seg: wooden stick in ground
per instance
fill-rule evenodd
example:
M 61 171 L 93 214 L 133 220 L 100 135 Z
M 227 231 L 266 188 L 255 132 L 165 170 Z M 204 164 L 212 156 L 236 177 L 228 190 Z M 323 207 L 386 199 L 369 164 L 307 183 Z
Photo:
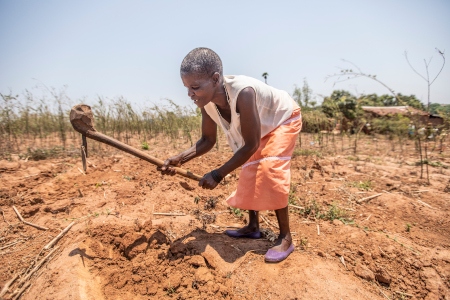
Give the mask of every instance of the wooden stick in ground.
M 20 298 L 20 296 L 24 293 L 22 292 L 26 292 L 24 291 L 29 288 L 31 284 L 30 282 L 27 282 L 17 293 L 13 299 L 14 300 L 16 300 Z
M 20 220 L 25 224 L 36 228 L 42 230 L 48 230 L 48 228 L 32 223 L 25 221 L 19 212 L 15 207 L 16 206 L 12 206 L 12 207 Z
M 381 193 L 377 194 L 367 197 L 357 200 L 357 204 L 358 203 L 366 202 L 377 197 L 381 196 L 384 193 Z
M 47 250 L 53 246 L 60 238 L 66 234 L 75 223 L 75 221 L 74 221 L 71 223 L 63 230 L 50 242 L 43 248 L 46 250 Z
M 13 284 L 15 280 L 19 277 L 19 274 L 16 274 L 12 279 L 5 283 L 4 287 L 3 288 L 0 293 L 0 299 L 2 299 L 1 297 L 5 294 L 6 294 L 11 284 Z

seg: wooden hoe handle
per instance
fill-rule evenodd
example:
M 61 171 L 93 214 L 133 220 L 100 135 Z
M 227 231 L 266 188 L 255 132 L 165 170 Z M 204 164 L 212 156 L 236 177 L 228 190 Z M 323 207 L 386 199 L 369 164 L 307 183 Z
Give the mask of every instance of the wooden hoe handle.
M 74 129 L 83 135 L 96 141 L 104 143 L 151 163 L 159 167 L 164 166 L 164 161 L 150 155 L 115 139 L 96 131 L 94 127 L 94 120 L 92 111 L 90 106 L 84 104 L 80 104 L 72 107 L 70 114 L 70 121 Z M 176 171 L 176 173 L 185 177 L 198 181 L 203 177 L 178 167 L 173 167 Z

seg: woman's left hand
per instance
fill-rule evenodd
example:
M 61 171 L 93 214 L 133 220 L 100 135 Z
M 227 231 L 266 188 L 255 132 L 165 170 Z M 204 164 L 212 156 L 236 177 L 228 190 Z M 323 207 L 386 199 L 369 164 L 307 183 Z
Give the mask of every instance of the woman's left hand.
M 211 174 L 211 172 L 205 174 L 201 180 L 199 182 L 199 186 L 203 188 L 204 189 L 209 189 L 211 190 L 215 188 L 218 184 L 213 178 Z

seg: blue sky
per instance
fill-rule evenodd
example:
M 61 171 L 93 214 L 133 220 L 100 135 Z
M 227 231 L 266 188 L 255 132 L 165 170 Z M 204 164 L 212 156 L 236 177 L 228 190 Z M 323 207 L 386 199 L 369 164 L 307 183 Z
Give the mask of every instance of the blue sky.
M 427 83 L 411 70 L 403 55 L 407 50 L 410 60 L 419 72 L 425 74 L 424 59 L 431 59 L 430 74 L 435 75 L 443 61 L 434 48 L 450 51 L 450 0 L 312 1 L 162 1 L 115 1 L 50 1 L 0 0 L 0 92 L 20 94 L 26 89 L 38 94 L 40 83 L 58 90 L 64 87 L 73 104 L 84 101 L 93 104 L 98 96 L 109 98 L 122 96 L 131 102 L 143 106 L 161 102 L 166 97 L 181 105 L 192 105 L 179 76 L 179 65 L 186 54 L 195 47 L 204 46 L 215 50 L 222 58 L 225 74 L 243 74 L 263 80 L 261 73 L 269 72 L 268 84 L 292 93 L 295 84 L 301 86 L 305 77 L 319 102 L 335 89 L 345 89 L 355 94 L 370 93 L 389 93 L 382 85 L 368 79 L 351 80 L 333 85 L 334 79 L 324 80 L 327 76 L 349 66 L 340 59 L 351 60 L 363 71 L 375 75 L 396 91 L 407 95 L 414 94 L 425 103 L 427 98 Z M 431 102 L 450 104 L 450 61 L 431 87 Z

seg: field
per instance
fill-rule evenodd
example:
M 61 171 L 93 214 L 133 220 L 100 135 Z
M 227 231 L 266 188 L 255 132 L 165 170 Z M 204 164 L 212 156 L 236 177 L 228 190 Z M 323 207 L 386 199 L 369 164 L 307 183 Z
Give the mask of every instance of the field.
M 0 287 L 10 284 L 3 298 L 9 299 L 173 299 L 450 299 L 450 153 L 447 140 L 441 152 L 429 142 L 428 162 L 429 184 L 425 169 L 422 177 L 414 141 L 405 139 L 398 145 L 383 136 L 361 136 L 355 155 L 352 140 L 344 137 L 320 136 L 302 133 L 291 167 L 290 221 L 296 248 L 288 259 L 278 264 L 264 264 L 264 255 L 277 233 L 276 217 L 272 211 L 261 212 L 261 224 L 265 237 L 258 240 L 232 239 L 222 233 L 227 228 L 240 227 L 246 223 L 246 213 L 226 206 L 225 198 L 234 190 L 239 174 L 238 169 L 213 191 L 197 188 L 196 182 L 179 176 L 162 177 L 151 164 L 129 155 L 89 141 L 88 171 L 84 175 L 78 148 L 80 141 L 77 135 L 67 137 L 66 154 L 59 156 L 46 155 L 44 160 L 32 160 L 32 156 L 12 154 L 0 161 Z M 203 174 L 220 165 L 230 157 L 231 153 L 222 138 L 218 147 L 202 157 L 188 163 L 183 167 L 197 174 Z M 162 159 L 174 154 L 190 145 L 189 139 L 174 141 L 161 137 L 150 139 L 146 145 L 148 153 Z M 73 221 L 73 226 L 57 243 L 46 250 L 45 246 Z M 49 228 L 41 230 L 19 220 L 13 205 L 26 222 Z M 137 148 L 143 147 L 139 139 L 130 139 L 128 143 Z

